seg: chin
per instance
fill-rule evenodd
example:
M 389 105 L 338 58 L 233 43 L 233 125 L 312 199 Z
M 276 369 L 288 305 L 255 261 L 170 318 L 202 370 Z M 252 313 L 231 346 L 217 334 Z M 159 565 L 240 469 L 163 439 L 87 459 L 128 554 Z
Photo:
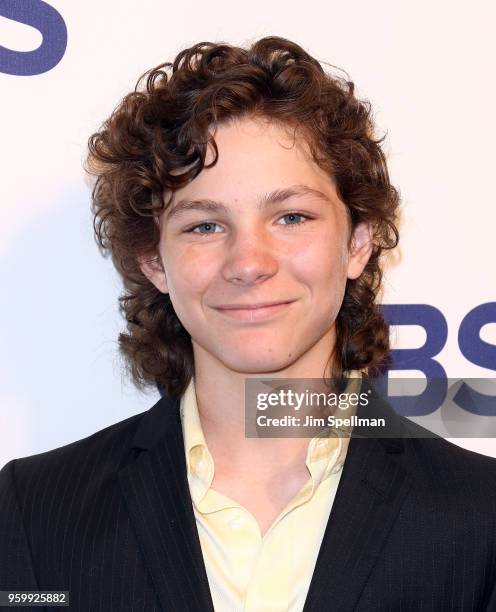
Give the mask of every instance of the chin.
M 263 355 L 254 351 L 250 356 L 251 351 L 247 351 L 242 354 L 233 355 L 233 352 L 227 358 L 221 358 L 225 365 L 234 371 L 241 373 L 267 375 L 281 371 L 291 366 L 295 359 L 293 358 L 288 359 L 286 351 L 286 357 L 281 356 L 285 353 L 278 351 L 280 355 L 268 354 Z

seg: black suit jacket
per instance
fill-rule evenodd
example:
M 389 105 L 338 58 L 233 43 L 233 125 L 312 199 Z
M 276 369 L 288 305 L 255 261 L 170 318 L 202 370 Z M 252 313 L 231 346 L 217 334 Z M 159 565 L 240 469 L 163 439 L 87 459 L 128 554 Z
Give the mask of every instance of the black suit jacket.
M 70 590 L 71 609 L 84 612 L 145 611 L 213 611 L 213 607 L 187 482 L 179 402 L 163 398 L 152 408 L 69 445 L 41 454 L 11 461 L 0 471 L 0 590 Z M 352 438 L 303 612 L 337 611 L 386 612 L 496 611 L 496 459 L 473 453 L 441 439 L 400 439 L 413 424 L 376 397 L 376 409 L 387 417 L 390 429 L 399 436 L 381 439 Z M 311 531 L 311 524 L 300 527 Z

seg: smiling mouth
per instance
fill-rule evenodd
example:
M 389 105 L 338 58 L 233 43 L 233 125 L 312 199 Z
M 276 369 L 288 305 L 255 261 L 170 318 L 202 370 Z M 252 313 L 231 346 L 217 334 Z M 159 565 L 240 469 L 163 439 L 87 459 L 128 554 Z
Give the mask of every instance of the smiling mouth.
M 222 314 L 230 318 L 238 320 L 252 322 L 264 320 L 288 309 L 288 308 L 295 300 L 290 301 L 274 303 L 266 305 L 255 305 L 247 307 L 239 307 L 236 305 L 230 305 L 223 307 L 214 308 Z

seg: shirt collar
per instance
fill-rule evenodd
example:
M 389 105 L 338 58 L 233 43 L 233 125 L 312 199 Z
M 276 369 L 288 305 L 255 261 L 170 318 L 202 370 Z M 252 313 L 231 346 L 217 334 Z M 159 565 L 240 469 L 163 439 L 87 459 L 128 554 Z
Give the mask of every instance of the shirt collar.
M 187 475 L 190 486 L 192 496 L 194 503 L 199 503 L 201 499 L 210 487 L 214 474 L 214 463 L 213 458 L 208 449 L 201 424 L 197 404 L 194 380 L 193 375 L 186 390 L 181 398 L 180 405 L 180 414 L 183 432 L 187 471 Z

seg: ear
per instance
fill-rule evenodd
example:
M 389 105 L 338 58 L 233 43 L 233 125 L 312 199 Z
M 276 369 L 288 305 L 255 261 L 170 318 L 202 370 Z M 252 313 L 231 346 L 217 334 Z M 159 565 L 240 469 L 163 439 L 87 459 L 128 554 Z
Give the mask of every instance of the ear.
M 348 279 L 355 279 L 359 277 L 363 271 L 372 254 L 373 246 L 372 228 L 370 223 L 365 222 L 361 222 L 354 229 L 351 242 L 348 264 L 347 275 Z
M 164 267 L 159 255 L 142 256 L 138 257 L 138 263 L 143 274 L 154 284 L 157 289 L 163 293 L 168 293 L 168 285 Z

